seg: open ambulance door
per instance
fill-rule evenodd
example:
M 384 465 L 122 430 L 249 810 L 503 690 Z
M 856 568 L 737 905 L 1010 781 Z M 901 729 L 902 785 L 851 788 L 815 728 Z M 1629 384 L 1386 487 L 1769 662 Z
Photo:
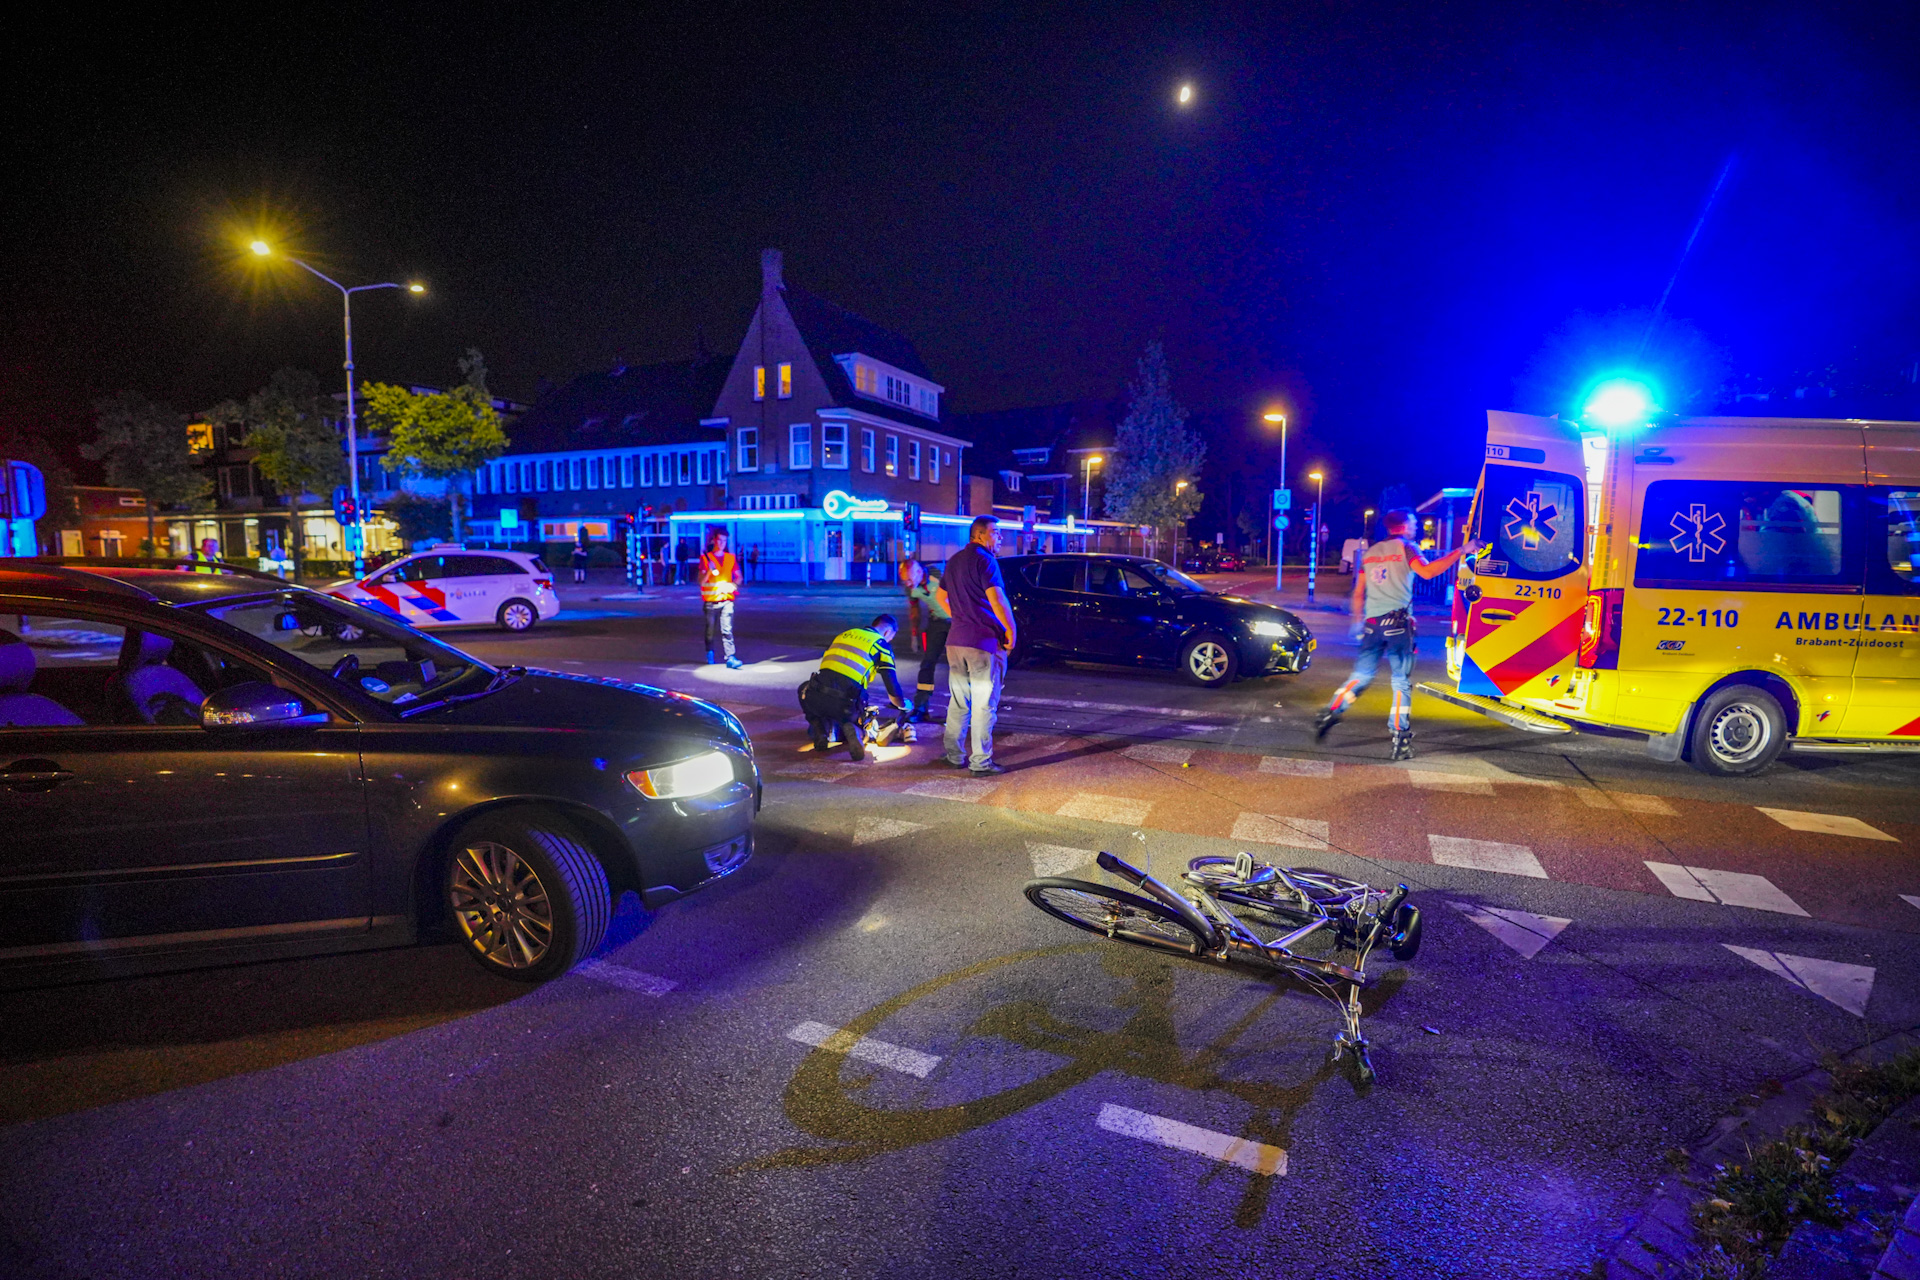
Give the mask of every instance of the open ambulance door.
M 1457 666 L 1459 692 L 1502 700 L 1547 702 L 1564 695 L 1576 664 L 1587 591 L 1585 458 L 1580 433 L 1572 422 L 1490 410 L 1482 474 L 1475 498 L 1471 535 L 1487 547 L 1460 575 L 1449 667 Z

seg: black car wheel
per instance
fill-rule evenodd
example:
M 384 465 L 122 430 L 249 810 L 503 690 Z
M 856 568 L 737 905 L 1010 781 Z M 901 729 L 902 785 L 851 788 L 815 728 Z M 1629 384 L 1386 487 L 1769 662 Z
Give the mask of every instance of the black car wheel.
M 532 628 L 538 620 L 538 611 L 532 603 L 520 598 L 514 598 L 502 604 L 497 614 L 497 625 L 510 632 L 523 632 Z
M 612 908 L 606 872 L 589 850 L 561 830 L 549 814 L 532 810 L 482 819 L 465 829 L 455 844 L 446 879 L 447 905 L 472 953 L 489 971 L 518 981 L 538 982 L 557 977 L 594 951 L 605 937 Z
M 1787 744 L 1787 721 L 1778 700 L 1766 691 L 1752 685 L 1734 685 L 1716 692 L 1701 704 L 1694 717 L 1690 758 L 1695 767 L 1706 773 L 1724 776 L 1737 776 L 1756 773 L 1775 760 Z
M 1179 660 L 1180 673 L 1191 682 L 1206 687 L 1218 687 L 1232 682 L 1237 673 L 1239 663 L 1238 654 L 1231 641 L 1216 633 L 1203 633 L 1188 640 L 1181 650 Z

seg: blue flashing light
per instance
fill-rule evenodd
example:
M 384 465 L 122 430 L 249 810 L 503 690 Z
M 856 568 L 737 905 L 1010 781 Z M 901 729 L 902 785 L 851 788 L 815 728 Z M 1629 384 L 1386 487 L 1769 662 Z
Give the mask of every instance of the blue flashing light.
M 1582 415 L 1586 421 L 1610 431 L 1623 429 L 1645 423 L 1658 408 L 1654 391 L 1646 382 L 1634 378 L 1617 377 L 1606 379 L 1595 385 L 1589 394 Z

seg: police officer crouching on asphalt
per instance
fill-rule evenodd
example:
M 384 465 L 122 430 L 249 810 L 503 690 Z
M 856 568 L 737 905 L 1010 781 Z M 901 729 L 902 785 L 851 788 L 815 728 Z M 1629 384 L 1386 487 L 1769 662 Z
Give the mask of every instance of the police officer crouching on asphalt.
M 1316 737 L 1322 739 L 1372 681 L 1383 656 L 1388 663 L 1393 699 L 1389 720 L 1393 761 L 1408 759 L 1413 756 L 1410 717 L 1411 678 L 1417 655 L 1416 631 L 1412 610 L 1412 577 L 1431 580 L 1480 548 L 1473 540 L 1429 563 L 1410 536 L 1415 524 L 1412 512 L 1401 509 L 1386 512 L 1383 518 L 1389 537 L 1367 548 L 1352 594 L 1353 632 L 1361 641 L 1352 674 L 1335 692 L 1329 705 L 1314 718 Z
M 890 643 L 898 632 L 895 617 L 883 613 L 866 626 L 849 629 L 836 637 L 823 656 L 820 670 L 798 689 L 800 702 L 815 752 L 828 751 L 830 735 L 836 731 L 855 762 L 865 758 L 863 737 L 867 688 L 876 671 L 884 676 L 890 703 L 901 716 L 889 730 L 898 729 L 905 740 L 912 741 L 912 732 L 904 717 L 907 704 L 899 685 Z

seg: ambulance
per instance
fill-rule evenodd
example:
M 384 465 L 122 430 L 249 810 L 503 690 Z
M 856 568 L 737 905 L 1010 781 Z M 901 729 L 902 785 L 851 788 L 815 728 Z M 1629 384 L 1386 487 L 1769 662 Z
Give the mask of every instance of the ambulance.
M 1493 411 L 1468 528 L 1487 547 L 1460 570 L 1446 650 L 1450 686 L 1421 685 L 1422 691 L 1534 733 L 1565 733 L 1584 726 L 1644 733 L 1652 756 L 1720 775 L 1755 774 L 1784 750 L 1885 751 L 1920 749 L 1920 423 L 1764 418 L 1657 418 L 1602 432 L 1557 419 Z
M 538 556 L 515 551 L 471 551 L 457 544 L 442 544 L 397 560 L 361 579 L 324 589 L 328 593 L 424 629 L 455 626 L 492 625 L 521 633 L 561 611 L 551 572 Z

